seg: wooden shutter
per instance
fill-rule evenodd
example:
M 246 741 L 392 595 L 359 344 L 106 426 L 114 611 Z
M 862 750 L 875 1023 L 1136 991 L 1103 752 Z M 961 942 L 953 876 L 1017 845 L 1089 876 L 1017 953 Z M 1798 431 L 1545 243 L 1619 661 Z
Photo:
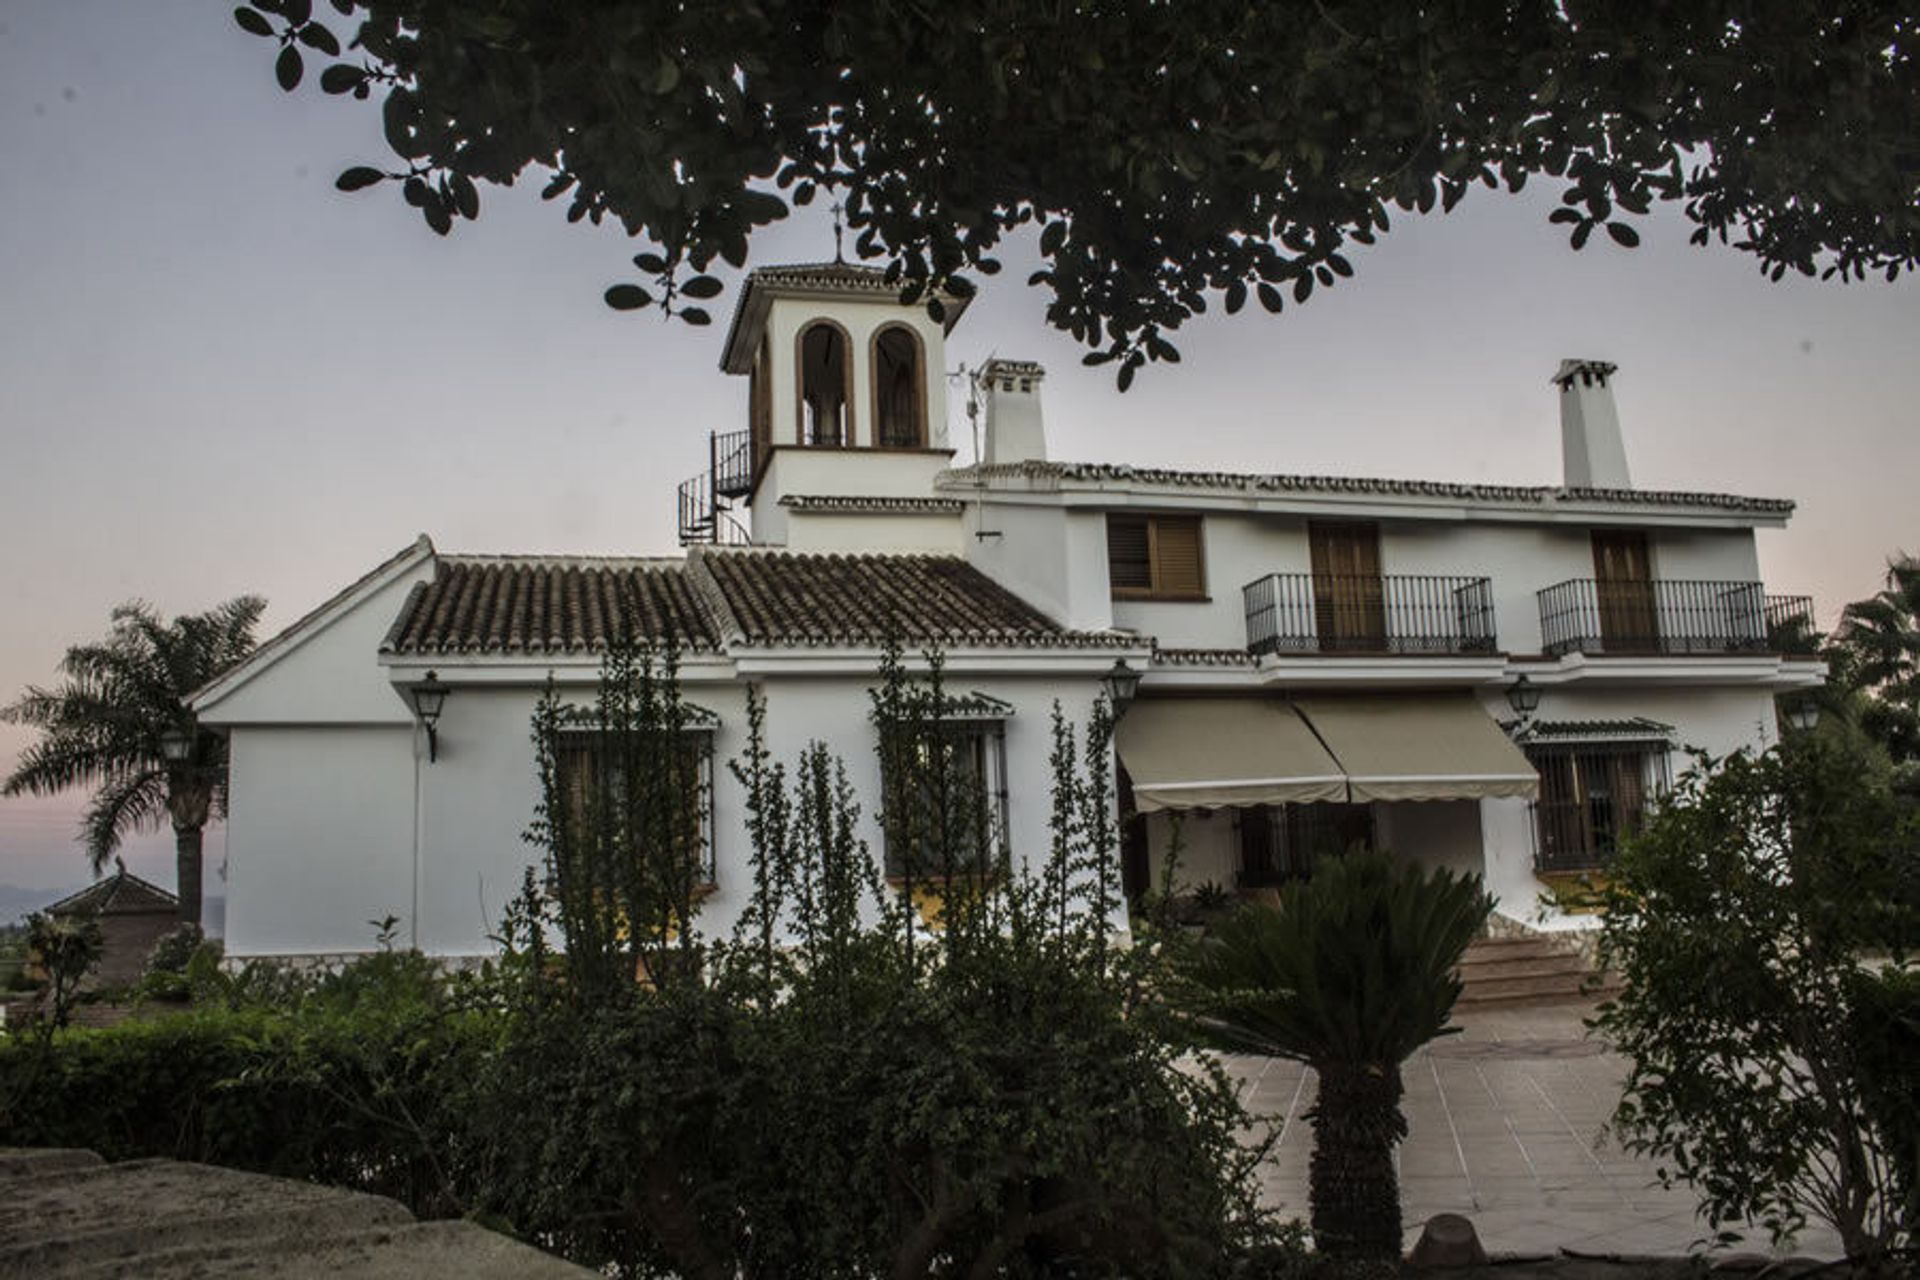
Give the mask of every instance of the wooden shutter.
M 1153 540 L 1154 593 L 1159 596 L 1198 598 L 1205 594 L 1199 519 L 1194 517 L 1156 517 L 1151 522 Z
M 1111 592 L 1116 596 L 1151 594 L 1153 587 L 1149 518 L 1142 516 L 1109 515 L 1107 528 Z

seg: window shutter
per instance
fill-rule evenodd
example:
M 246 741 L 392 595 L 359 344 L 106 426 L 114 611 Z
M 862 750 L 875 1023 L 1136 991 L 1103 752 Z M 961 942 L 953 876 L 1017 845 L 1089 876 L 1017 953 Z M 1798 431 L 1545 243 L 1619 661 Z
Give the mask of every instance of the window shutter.
M 1191 518 L 1159 518 L 1154 523 L 1154 558 L 1157 571 L 1156 594 L 1171 596 L 1199 596 L 1205 593 L 1202 565 L 1199 520 Z
M 1154 588 L 1147 517 L 1110 515 L 1107 529 L 1109 560 L 1110 587 L 1116 592 L 1149 592 Z

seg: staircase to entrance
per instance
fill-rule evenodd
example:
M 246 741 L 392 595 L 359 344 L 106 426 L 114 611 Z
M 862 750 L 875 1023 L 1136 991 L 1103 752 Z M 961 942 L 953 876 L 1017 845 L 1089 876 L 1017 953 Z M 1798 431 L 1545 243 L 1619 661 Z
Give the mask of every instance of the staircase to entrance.
M 1597 973 L 1577 942 L 1541 932 L 1516 930 L 1478 939 L 1469 946 L 1458 968 L 1465 987 L 1455 1007 L 1463 1009 L 1528 1004 L 1560 1003 L 1603 999 L 1621 989 L 1616 975 Z

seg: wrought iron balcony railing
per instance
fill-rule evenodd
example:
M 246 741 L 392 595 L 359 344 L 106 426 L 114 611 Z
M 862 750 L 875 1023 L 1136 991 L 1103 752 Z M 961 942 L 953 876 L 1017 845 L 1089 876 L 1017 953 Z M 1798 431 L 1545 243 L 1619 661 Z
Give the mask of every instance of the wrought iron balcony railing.
M 1260 577 L 1243 588 L 1249 651 L 1257 654 L 1302 652 L 1321 653 L 1459 654 L 1494 651 L 1496 643 L 1491 581 L 1484 577 L 1417 575 L 1346 575 L 1303 573 L 1275 574 Z
M 1766 597 L 1761 582 L 1741 581 L 1652 579 L 1639 580 L 1572 579 L 1538 591 L 1544 652 L 1555 655 L 1573 652 L 1596 654 L 1676 654 L 1762 652 L 1782 648 L 1787 631 L 1812 624 L 1810 597 Z M 1805 624 L 1790 622 L 1804 616 Z

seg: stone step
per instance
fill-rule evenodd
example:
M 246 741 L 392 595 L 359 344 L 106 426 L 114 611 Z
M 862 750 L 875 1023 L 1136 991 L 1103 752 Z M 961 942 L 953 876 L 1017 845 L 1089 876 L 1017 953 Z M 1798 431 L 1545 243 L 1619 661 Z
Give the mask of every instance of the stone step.
M 69 1171 L 102 1167 L 105 1162 L 97 1153 L 82 1149 L 46 1148 L 14 1148 L 0 1147 L 0 1183 L 29 1178 L 38 1180 Z
M 1470 943 L 1465 954 L 1469 957 L 1516 957 L 1567 954 L 1574 950 L 1570 945 L 1547 937 L 1519 938 L 1480 939 Z
M 1587 973 L 1557 974 L 1541 976 L 1508 978 L 1472 984 L 1465 989 L 1455 1005 L 1460 1007 L 1529 1002 L 1555 1002 L 1602 999 L 1618 991 L 1620 985 L 1602 980 L 1597 986 L 1588 987 Z
M 193 1277 L 259 1276 L 287 1279 L 341 1275 L 489 1280 L 548 1280 L 592 1274 L 471 1223 L 416 1223 L 408 1209 L 391 1199 L 229 1169 L 160 1160 L 140 1160 L 108 1165 L 75 1152 L 0 1150 L 0 1280 L 14 1276 L 69 1280 L 132 1276 L 172 1280 Z

